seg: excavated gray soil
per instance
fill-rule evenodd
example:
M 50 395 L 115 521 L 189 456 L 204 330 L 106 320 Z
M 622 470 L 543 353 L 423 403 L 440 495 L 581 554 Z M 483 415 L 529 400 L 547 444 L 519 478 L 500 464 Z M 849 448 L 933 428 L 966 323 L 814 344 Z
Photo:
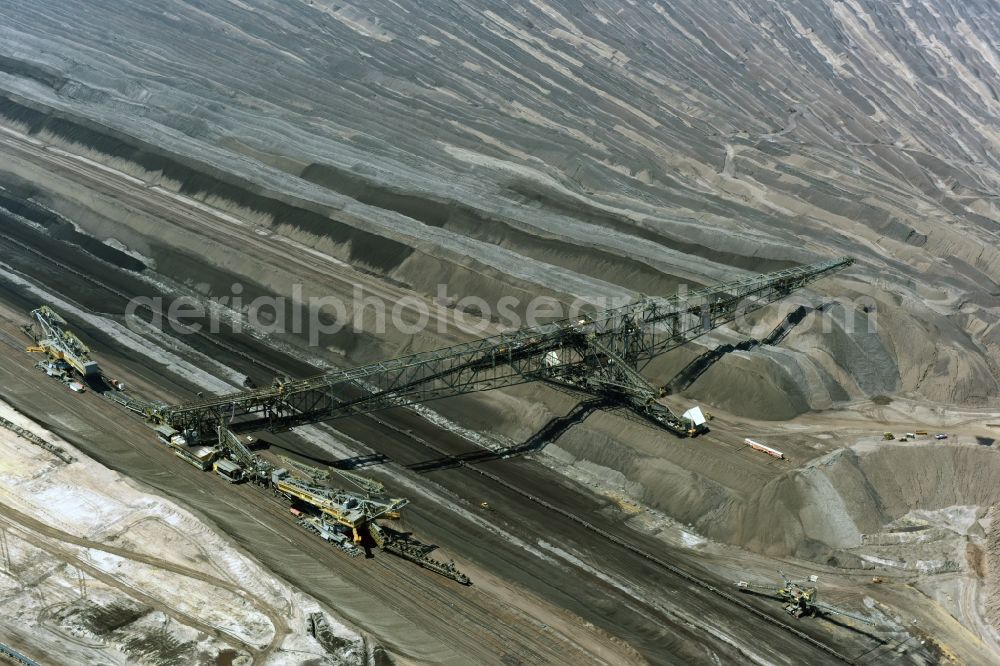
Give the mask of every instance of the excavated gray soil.
M 4 9 L 0 114 L 41 139 L 86 148 L 154 183 L 202 198 L 383 278 L 432 297 L 442 281 L 459 297 L 550 294 L 563 299 L 661 293 L 844 253 L 860 259 L 848 276 L 816 287 L 860 312 L 862 295 L 873 300 L 878 315 L 873 335 L 787 341 L 790 354 L 751 362 L 729 355 L 689 389 L 690 395 L 743 413 L 782 418 L 830 400 L 902 391 L 949 403 L 995 404 L 998 393 L 996 304 L 1000 262 L 992 235 L 1000 216 L 990 193 L 997 186 L 996 135 L 989 120 L 996 87 L 995 6 L 951 2 L 934 11 L 876 3 L 795 2 L 789 5 L 582 7 L 557 3 L 507 7 L 421 3 L 419 12 L 400 12 L 393 6 L 260 2 L 252 13 L 223 2 L 196 8 L 179 2 L 160 13 L 105 1 L 15 5 Z M 182 238 L 165 238 L 158 252 L 143 238 L 93 220 L 79 222 L 100 238 L 132 236 L 129 247 L 155 255 L 180 251 L 232 265 L 201 245 L 185 246 Z M 770 396 L 791 391 L 791 400 L 745 400 L 747 383 L 731 379 L 750 373 Z M 169 273 L 188 271 L 177 255 L 159 258 Z M 255 274 L 263 289 L 281 289 L 281 281 Z
M 668 293 L 847 254 L 858 260 L 851 269 L 818 283 L 793 304 L 816 308 L 776 344 L 760 344 L 790 312 L 775 307 L 656 360 L 644 372 L 656 385 L 678 385 L 671 404 L 703 403 L 739 418 L 778 422 L 812 412 L 902 396 L 949 407 L 998 408 L 1000 398 L 1000 251 L 997 246 L 1000 133 L 996 128 L 1000 10 L 989 1 L 890 4 L 874 0 L 639 4 L 612 2 L 454 3 L 431 0 L 400 9 L 396 3 L 254 2 L 254 12 L 226 2 L 117 3 L 110 0 L 50 0 L 0 6 L 0 126 L 80 154 L 160 188 L 198 199 L 242 221 L 237 240 L 163 219 L 13 156 L 0 164 L 0 206 L 123 269 L 202 296 L 224 295 L 239 281 L 249 297 L 304 287 L 303 295 L 350 297 L 352 286 L 331 269 L 306 271 L 283 260 L 261 261 L 255 245 L 322 253 L 392 294 L 434 299 L 443 283 L 451 297 L 520 298 L 548 295 L 564 303 Z M 704 444 L 677 439 L 599 411 L 558 436 L 548 449 L 713 538 L 767 553 L 850 567 L 870 567 L 864 537 L 914 512 L 996 503 L 996 452 L 986 446 L 898 446 L 776 435 L 770 442 L 791 452 L 784 467 L 737 450 L 742 435 L 727 432 Z M 457 422 L 509 443 L 523 443 L 572 409 L 575 400 L 539 386 L 525 386 L 434 405 Z M 363 331 L 343 330 L 308 348 L 308 333 L 274 337 L 316 364 L 345 367 L 470 339 L 464 331 L 376 332 L 369 317 Z M 993 535 L 986 563 L 997 558 Z

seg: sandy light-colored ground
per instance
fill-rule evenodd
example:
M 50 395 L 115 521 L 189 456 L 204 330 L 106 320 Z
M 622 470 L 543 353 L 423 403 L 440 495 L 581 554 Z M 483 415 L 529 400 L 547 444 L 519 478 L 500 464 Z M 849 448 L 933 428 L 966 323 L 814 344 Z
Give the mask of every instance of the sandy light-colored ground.
M 192 514 L 168 500 L 139 490 L 133 482 L 93 461 L 7 405 L 0 402 L 0 415 L 50 442 L 70 450 L 77 460 L 67 465 L 6 428 L 0 428 L 0 534 L 4 612 L 0 617 L 5 643 L 43 663 L 198 663 L 295 664 L 311 658 L 318 663 L 363 663 L 366 650 L 360 636 L 328 616 L 328 622 L 344 643 L 340 654 L 328 654 L 306 631 L 306 615 L 321 609 L 313 599 L 272 576 Z

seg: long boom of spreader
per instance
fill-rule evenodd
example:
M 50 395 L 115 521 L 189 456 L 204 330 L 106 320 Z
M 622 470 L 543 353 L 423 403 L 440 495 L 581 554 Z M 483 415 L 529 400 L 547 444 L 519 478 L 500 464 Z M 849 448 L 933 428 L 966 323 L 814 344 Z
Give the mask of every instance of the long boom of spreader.
M 690 424 L 657 401 L 662 392 L 643 378 L 639 371 L 653 358 L 739 317 L 779 300 L 818 279 L 853 264 L 853 258 L 845 258 L 773 272 L 665 298 L 645 297 L 633 303 L 433 351 L 423 352 L 355 368 L 292 381 L 277 381 L 269 388 L 244 391 L 150 410 L 149 418 L 205 440 L 214 438 L 220 424 L 238 432 L 266 429 L 275 430 L 533 381 L 541 381 L 582 393 L 609 398 L 680 435 L 690 434 Z

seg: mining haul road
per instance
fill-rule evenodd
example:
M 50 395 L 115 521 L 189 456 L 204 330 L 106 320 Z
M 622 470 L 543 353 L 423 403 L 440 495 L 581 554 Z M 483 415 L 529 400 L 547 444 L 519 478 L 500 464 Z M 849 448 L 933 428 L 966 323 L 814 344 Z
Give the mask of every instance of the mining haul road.
M 0 368 L 0 393 L 6 401 L 102 463 L 178 501 L 211 521 L 271 570 L 307 592 L 403 659 L 426 663 L 709 663 L 718 658 L 728 663 L 759 659 L 772 663 L 842 663 L 879 645 L 876 638 L 819 621 L 790 619 L 777 602 L 729 595 L 734 584 L 700 568 L 697 552 L 671 548 L 624 525 L 625 516 L 608 510 L 610 503 L 529 458 L 464 463 L 479 450 L 473 443 L 403 408 L 312 427 L 340 447 L 340 457 L 383 461 L 360 471 L 384 482 L 391 492 L 414 502 L 404 512 L 403 527 L 439 549 L 472 577 L 473 585 L 467 588 L 385 553 L 353 560 L 295 525 L 285 503 L 250 485 L 230 485 L 211 474 L 199 472 L 160 446 L 142 421 L 93 392 L 78 396 L 33 368 L 36 358 L 24 352 L 25 337 L 17 329 L 31 309 L 46 301 L 63 314 L 110 374 L 124 379 L 138 395 L 169 401 L 188 399 L 203 389 L 168 359 L 179 357 L 197 365 L 202 355 L 265 384 L 277 371 L 296 378 L 318 370 L 256 338 L 221 333 L 216 340 L 195 336 L 149 342 L 156 354 L 126 345 L 110 331 L 120 323 L 127 297 L 152 295 L 149 282 L 17 221 L 5 219 L 0 238 L 0 342 L 8 359 Z M 169 224 L 179 216 L 210 215 L 199 208 L 184 209 L 172 198 L 158 199 L 138 184 L 29 144 L 18 153 L 97 190 L 143 202 Z M 338 463 L 331 451 L 293 433 L 266 436 L 272 445 L 306 461 Z M 663 432 L 665 447 L 678 441 Z
M 187 625 L 234 645 L 251 654 L 253 666 L 263 665 L 289 632 L 288 624 L 280 613 L 263 601 L 234 583 L 206 573 L 202 570 L 181 565 L 159 558 L 77 536 L 56 528 L 0 502 L 0 525 L 5 529 L 14 529 L 25 541 L 80 570 L 84 571 L 90 576 Z M 67 544 L 100 551 L 203 582 L 215 587 L 239 594 L 266 616 L 274 628 L 274 635 L 263 649 L 245 642 L 236 636 L 199 620 L 193 616 L 166 604 L 88 562 L 70 549 L 62 546 Z

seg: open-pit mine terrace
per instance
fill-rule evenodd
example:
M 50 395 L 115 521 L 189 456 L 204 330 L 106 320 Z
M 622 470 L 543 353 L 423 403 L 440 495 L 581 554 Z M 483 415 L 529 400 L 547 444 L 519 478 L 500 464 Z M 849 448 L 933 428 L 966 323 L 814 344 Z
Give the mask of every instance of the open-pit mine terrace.
M 58 615 L 22 594 L 20 615 L 0 617 L 23 653 L 57 663 L 49 627 L 68 632 L 67 618 L 92 616 L 104 593 L 124 608 L 150 608 L 117 634 L 75 642 L 80 661 L 97 662 L 146 630 L 152 613 L 170 617 L 203 654 L 243 654 L 259 663 L 292 663 L 281 647 L 325 653 L 304 631 L 305 609 L 321 608 L 344 638 L 327 662 L 476 663 L 989 663 L 997 659 L 1000 467 L 993 442 L 1000 431 L 997 76 L 1000 15 L 994 3 L 770 2 L 672 3 L 282 2 L 44 0 L 0 6 L 0 390 L 5 411 L 75 452 L 69 465 L 14 438 L 0 442 L 18 461 L 4 483 L 28 484 L 21 504 L 1 497 L 0 519 L 15 554 L 51 567 L 60 587 Z M 143 399 L 170 404 L 324 372 L 457 344 L 502 331 L 504 322 L 460 301 L 515 298 L 519 317 L 533 298 L 603 302 L 674 293 L 848 255 L 856 263 L 788 299 L 655 359 L 643 372 L 678 414 L 697 403 L 715 414 L 706 435 L 687 440 L 536 382 L 261 435 L 271 454 L 318 466 L 349 466 L 411 501 L 398 522 L 472 579 L 468 587 L 384 552 L 353 559 L 296 525 L 283 498 L 194 469 L 161 446 L 144 420 L 91 390 L 79 395 L 37 370 L 21 327 L 41 303 L 59 312 L 110 375 Z M 233 551 L 257 568 L 240 606 L 245 627 L 183 610 L 167 585 L 130 588 L 101 567 L 112 554 L 154 570 L 167 564 L 202 596 L 232 584 L 225 567 L 198 579 L 191 560 L 168 562 L 153 541 L 122 544 L 120 533 L 33 513 L 49 482 L 68 483 L 76 464 L 92 479 L 113 472 L 212 531 L 210 553 Z M 350 325 L 335 332 L 262 330 L 186 336 L 123 317 L 134 297 L 218 301 L 238 283 L 244 304 L 259 296 L 328 297 L 347 303 Z M 775 599 L 738 593 L 736 581 L 774 582 L 779 569 L 800 580 L 816 574 L 822 600 L 873 622 L 791 617 Z M 357 291 L 390 305 L 414 298 L 431 313 L 417 333 L 381 327 L 372 309 L 350 309 Z M 91 568 L 93 600 L 71 597 L 66 562 Z M 9 565 L 2 580 L 12 591 L 40 578 Z M 743 446 L 748 436 L 784 453 L 780 459 Z M 302 600 L 292 608 L 275 601 L 280 585 Z M 104 543 L 104 559 L 80 559 Z M 306 313 L 329 325 L 330 309 Z

